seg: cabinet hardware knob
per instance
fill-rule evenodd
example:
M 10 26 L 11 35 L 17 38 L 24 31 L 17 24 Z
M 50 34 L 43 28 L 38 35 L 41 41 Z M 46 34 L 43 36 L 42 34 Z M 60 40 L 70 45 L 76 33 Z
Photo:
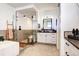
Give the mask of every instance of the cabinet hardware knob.
M 69 56 L 68 52 L 65 52 L 67 56 Z
M 66 41 L 66 45 L 69 46 L 69 45 Z

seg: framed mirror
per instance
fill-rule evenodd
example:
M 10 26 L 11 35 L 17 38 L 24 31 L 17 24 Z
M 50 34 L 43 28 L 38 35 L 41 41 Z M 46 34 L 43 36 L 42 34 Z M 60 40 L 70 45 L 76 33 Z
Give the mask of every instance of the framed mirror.
M 43 29 L 52 29 L 52 18 L 45 18 L 47 19 L 43 19 Z

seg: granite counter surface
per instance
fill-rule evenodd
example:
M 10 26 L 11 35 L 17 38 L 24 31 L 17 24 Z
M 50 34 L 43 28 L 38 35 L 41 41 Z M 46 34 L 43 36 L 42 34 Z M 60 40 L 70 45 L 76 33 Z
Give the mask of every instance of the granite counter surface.
M 79 40 L 71 39 L 66 37 L 64 38 L 68 41 L 74 46 L 78 49 L 79 49 Z

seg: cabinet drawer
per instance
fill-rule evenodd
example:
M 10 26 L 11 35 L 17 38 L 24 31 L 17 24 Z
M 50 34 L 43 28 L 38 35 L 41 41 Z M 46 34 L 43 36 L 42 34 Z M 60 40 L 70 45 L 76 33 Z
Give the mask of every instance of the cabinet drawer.
M 79 56 L 79 50 L 71 44 L 71 43 L 66 40 L 65 41 L 65 46 L 64 51 L 65 49 L 65 55 L 67 51 L 68 55 L 73 56 Z
M 65 41 L 65 45 L 69 47 L 70 46 L 72 45 L 66 40 Z
M 47 37 L 47 39 L 45 40 L 50 41 L 56 41 L 56 38 L 55 37 L 51 38 L 53 37 Z
M 71 50 L 73 56 L 79 56 L 79 49 L 78 49 L 71 44 L 70 49 L 71 47 L 70 51 Z

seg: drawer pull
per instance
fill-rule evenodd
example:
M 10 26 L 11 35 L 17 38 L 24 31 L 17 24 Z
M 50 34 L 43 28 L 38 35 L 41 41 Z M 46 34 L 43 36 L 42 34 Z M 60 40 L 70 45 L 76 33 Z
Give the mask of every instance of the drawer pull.
M 67 56 L 69 56 L 68 52 L 65 52 Z
M 69 45 L 66 41 L 66 45 L 69 46 Z

